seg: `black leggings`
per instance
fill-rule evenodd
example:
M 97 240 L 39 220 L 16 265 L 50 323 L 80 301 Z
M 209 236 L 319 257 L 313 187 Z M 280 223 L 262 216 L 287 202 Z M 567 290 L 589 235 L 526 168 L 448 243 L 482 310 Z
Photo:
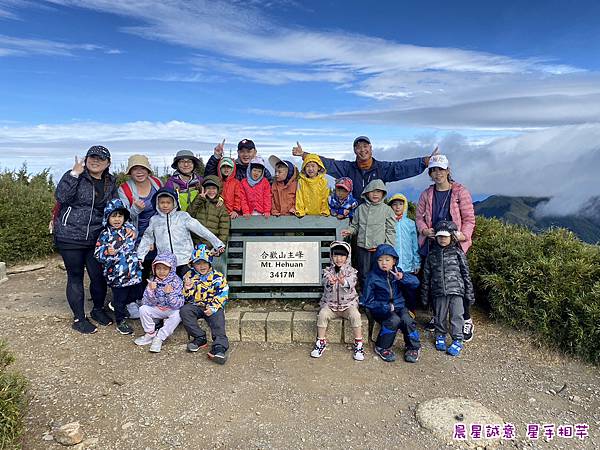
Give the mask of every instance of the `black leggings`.
M 103 275 L 102 266 L 94 257 L 94 247 L 82 249 L 59 249 L 59 252 L 63 259 L 67 273 L 67 281 L 66 294 L 67 300 L 76 320 L 81 320 L 85 318 L 84 301 L 84 268 L 87 270 L 90 281 L 90 292 L 95 310 L 103 308 L 107 291 L 107 285 Z

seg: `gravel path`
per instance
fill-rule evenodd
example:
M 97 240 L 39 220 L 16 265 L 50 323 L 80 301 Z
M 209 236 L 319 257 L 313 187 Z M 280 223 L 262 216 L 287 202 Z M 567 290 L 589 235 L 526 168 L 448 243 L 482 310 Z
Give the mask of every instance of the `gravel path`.
M 434 350 L 429 333 L 424 333 L 425 343 L 420 362 L 414 365 L 398 362 L 389 365 L 368 352 L 365 362 L 354 362 L 348 347 L 332 344 L 320 360 L 309 358 L 310 346 L 301 344 L 288 345 L 233 343 L 229 362 L 220 367 L 207 360 L 203 353 L 187 354 L 182 333 L 165 343 L 161 354 L 151 354 L 133 344 L 131 337 L 118 335 L 111 326 L 87 337 L 71 331 L 64 291 L 65 275 L 52 259 L 42 271 L 16 275 L 2 285 L 0 338 L 5 338 L 17 358 L 16 366 L 30 381 L 31 404 L 26 421 L 25 449 L 58 449 L 64 446 L 42 438 L 53 426 L 79 420 L 87 438 L 98 438 L 89 448 L 103 449 L 238 448 L 271 449 L 322 448 L 373 449 L 392 448 L 415 449 L 447 448 L 447 444 L 419 426 L 414 414 L 418 403 L 437 397 L 463 397 L 478 401 L 517 427 L 518 440 L 504 443 L 504 448 L 600 448 L 600 369 L 534 346 L 528 336 L 497 325 L 475 311 L 476 336 L 460 358 L 452 359 Z M 556 438 L 550 442 L 528 440 L 524 435 L 526 423 L 590 424 L 590 437 L 584 441 Z M 136 322 L 136 335 L 142 330 Z

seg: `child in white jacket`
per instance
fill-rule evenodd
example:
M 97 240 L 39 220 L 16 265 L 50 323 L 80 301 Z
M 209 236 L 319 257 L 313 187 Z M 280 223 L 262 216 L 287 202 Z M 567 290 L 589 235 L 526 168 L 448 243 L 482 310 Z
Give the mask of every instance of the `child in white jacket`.
M 152 199 L 153 205 L 157 212 L 151 219 L 138 248 L 138 259 L 143 260 L 153 244 L 158 252 L 170 252 L 176 255 L 177 261 L 177 274 L 181 277 L 189 270 L 188 261 L 194 247 L 191 232 L 211 243 L 214 255 L 220 255 L 225 249 L 224 243 L 198 221 L 190 216 L 187 212 L 180 211 L 176 194 L 171 189 L 161 188 Z

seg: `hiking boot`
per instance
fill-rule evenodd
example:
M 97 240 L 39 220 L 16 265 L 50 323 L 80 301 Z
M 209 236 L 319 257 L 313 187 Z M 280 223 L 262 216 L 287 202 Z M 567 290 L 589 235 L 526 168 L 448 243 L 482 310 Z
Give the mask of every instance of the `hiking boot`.
M 363 361 L 365 357 L 364 352 L 364 347 L 362 342 L 359 342 L 354 344 L 353 351 L 353 359 L 357 361 Z
M 317 339 L 315 343 L 314 347 L 310 354 L 311 357 L 316 358 L 317 358 L 321 357 L 324 352 L 326 348 L 327 343 L 325 339 Z
M 79 320 L 75 320 L 72 325 L 72 328 L 77 331 L 83 334 L 92 334 L 97 332 L 97 328 L 86 318 Z
M 404 360 L 407 362 L 411 363 L 415 363 L 418 361 L 420 354 L 420 349 L 407 349 L 405 352 L 404 356 Z
M 465 342 L 469 342 L 473 339 L 474 327 L 475 329 L 474 324 L 472 319 L 468 319 L 464 321 L 463 330 L 464 343 Z
M 217 364 L 222 365 L 226 363 L 227 357 L 225 353 L 221 351 L 213 353 L 212 354 L 212 351 L 207 353 L 207 356 L 209 359 Z
M 123 335 L 128 335 L 133 334 L 133 330 L 131 326 L 128 324 L 127 320 L 123 320 L 118 323 L 116 328 L 119 333 Z
M 130 319 L 139 319 L 140 317 L 139 305 L 135 302 L 132 302 L 126 305 L 126 306 L 128 314 Z
M 455 357 L 460 355 L 461 352 L 463 348 L 463 342 L 459 340 L 454 340 L 447 350 L 447 354 L 448 354 Z
M 107 326 L 112 325 L 113 321 L 103 308 L 99 309 L 93 309 L 91 313 L 91 317 L 98 323 L 103 326 Z
M 429 322 L 425 324 L 424 329 L 427 331 L 434 332 L 435 330 L 435 320 L 433 316 Z
M 394 352 L 390 349 L 385 349 L 375 346 L 375 353 L 381 357 L 385 362 L 393 362 L 396 360 L 396 356 Z
M 195 339 L 188 343 L 187 346 L 187 351 L 192 352 L 196 352 L 200 349 L 204 349 L 207 348 L 207 342 L 206 338 L 195 338 Z
M 143 346 L 151 344 L 156 335 L 155 333 L 151 334 L 146 333 L 146 334 L 135 339 L 134 342 L 136 345 Z
M 159 353 L 161 350 L 163 341 L 157 336 L 152 339 L 151 345 L 149 349 L 149 351 L 155 353 Z
M 446 336 L 441 334 L 436 336 L 435 342 L 435 346 L 436 350 L 445 352 L 447 349 L 446 340 Z

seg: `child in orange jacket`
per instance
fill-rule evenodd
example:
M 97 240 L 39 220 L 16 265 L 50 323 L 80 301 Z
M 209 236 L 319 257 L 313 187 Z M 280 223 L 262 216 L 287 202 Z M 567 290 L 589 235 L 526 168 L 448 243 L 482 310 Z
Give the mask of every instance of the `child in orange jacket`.
M 272 215 L 276 216 L 295 215 L 295 209 L 298 171 L 292 162 L 280 160 L 277 156 L 273 155 L 269 157 L 269 162 L 274 169 L 275 177 L 271 188 L 272 194 L 272 206 L 271 211 Z
M 246 178 L 241 182 L 243 196 L 242 203 L 242 211 L 244 216 L 248 217 L 251 215 L 262 215 L 268 218 L 271 214 L 272 201 L 271 196 L 271 187 L 268 181 L 264 176 L 265 170 L 265 165 L 264 160 L 260 157 L 255 157 L 248 166 Z

